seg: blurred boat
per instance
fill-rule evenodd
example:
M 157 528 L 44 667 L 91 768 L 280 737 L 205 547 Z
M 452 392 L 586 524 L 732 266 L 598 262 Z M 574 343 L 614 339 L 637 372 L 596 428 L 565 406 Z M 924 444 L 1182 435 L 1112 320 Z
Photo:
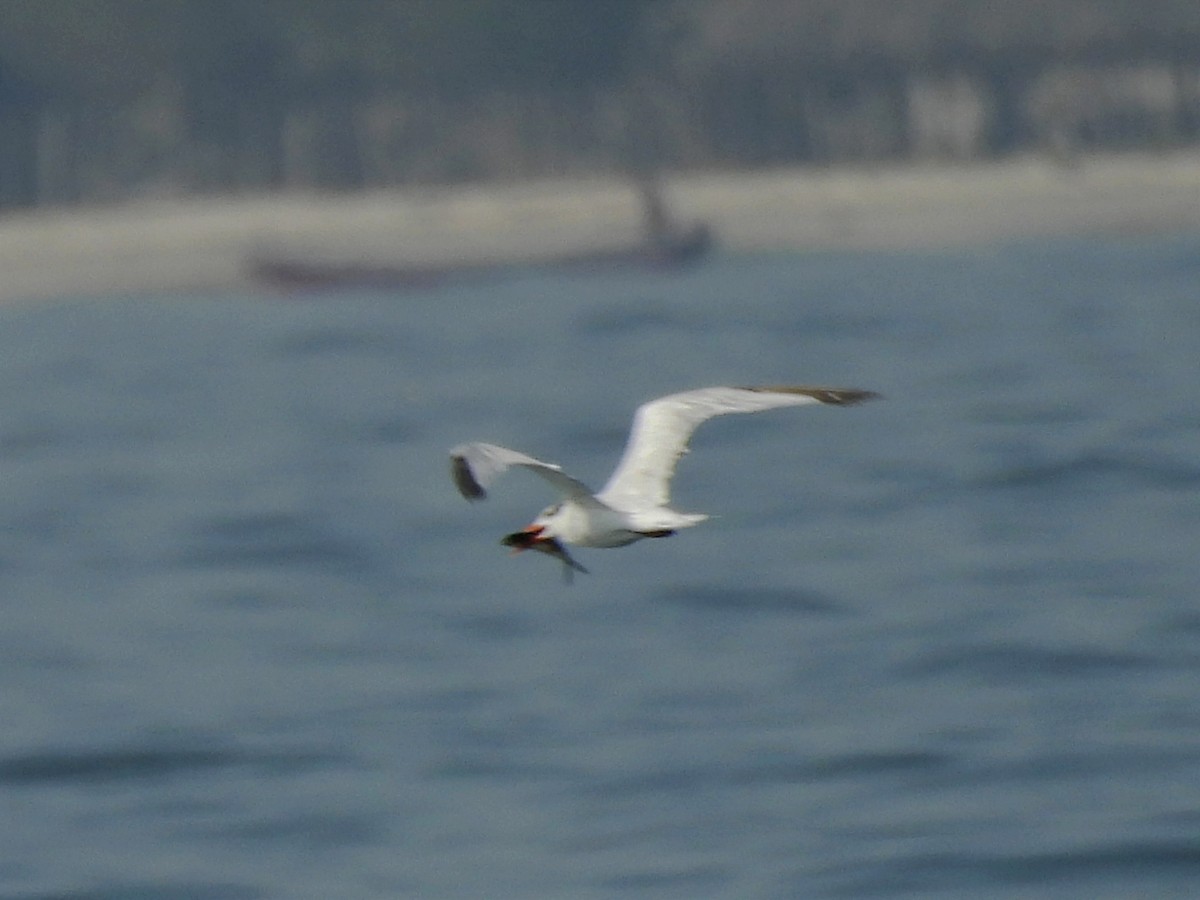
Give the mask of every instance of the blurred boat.
M 701 259 L 711 251 L 714 243 L 712 232 L 707 223 L 692 223 L 683 228 L 670 220 L 658 188 L 651 183 L 642 187 L 646 235 L 637 242 L 624 245 L 602 246 L 531 260 L 499 259 L 429 265 L 411 264 L 388 264 L 360 261 L 316 260 L 295 255 L 259 253 L 248 260 L 249 273 L 256 281 L 284 291 L 315 291 L 357 287 L 394 290 L 418 289 L 471 280 L 492 280 L 530 271 L 585 272 L 604 272 L 621 269 L 668 270 L 687 266 Z

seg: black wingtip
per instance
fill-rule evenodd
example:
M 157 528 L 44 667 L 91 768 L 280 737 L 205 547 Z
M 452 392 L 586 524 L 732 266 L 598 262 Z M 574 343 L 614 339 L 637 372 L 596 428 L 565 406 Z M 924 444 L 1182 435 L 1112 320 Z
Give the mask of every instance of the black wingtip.
M 471 501 L 476 501 L 485 499 L 487 495 L 484 489 L 475 478 L 464 456 L 454 455 L 451 458 L 451 477 L 462 496 Z
M 812 386 L 771 385 L 773 386 L 748 386 L 740 389 L 757 392 L 791 394 L 810 397 L 823 404 L 842 406 L 852 405 L 880 397 L 878 393 L 868 390 L 835 388 Z
M 821 402 L 830 405 L 853 405 L 873 399 L 878 399 L 881 395 L 873 391 L 857 389 L 815 389 L 812 395 Z

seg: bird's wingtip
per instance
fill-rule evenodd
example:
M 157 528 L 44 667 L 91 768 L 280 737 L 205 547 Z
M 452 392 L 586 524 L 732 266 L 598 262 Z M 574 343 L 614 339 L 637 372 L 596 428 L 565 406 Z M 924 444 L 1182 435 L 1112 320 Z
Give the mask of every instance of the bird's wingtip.
M 477 501 L 485 499 L 487 495 L 486 491 L 474 476 L 469 464 L 463 455 L 451 455 L 451 475 L 454 483 L 463 497 L 471 501 Z
M 853 405 L 882 396 L 874 391 L 854 388 L 837 388 L 809 386 L 772 385 L 770 386 L 751 386 L 742 389 L 756 392 L 792 394 L 809 397 L 823 404 L 840 406 Z
M 820 402 L 832 405 L 853 405 L 873 399 L 879 399 L 882 395 L 873 391 L 861 389 L 818 389 L 816 397 Z

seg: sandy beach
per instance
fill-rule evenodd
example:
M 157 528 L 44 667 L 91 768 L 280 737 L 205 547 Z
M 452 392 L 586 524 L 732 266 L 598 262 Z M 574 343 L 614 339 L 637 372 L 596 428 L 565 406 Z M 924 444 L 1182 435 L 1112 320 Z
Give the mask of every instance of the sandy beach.
M 532 262 L 539 257 L 638 240 L 642 224 L 638 195 L 629 183 L 612 177 L 440 189 L 380 191 L 353 195 L 278 195 L 250 198 L 139 201 L 99 208 L 12 213 L 0 219 L 0 302 L 163 291 L 182 292 L 253 289 L 246 262 L 257 252 L 314 260 L 390 265 L 433 265 L 487 261 Z M 1159 155 L 1144 154 L 1084 159 L 1069 167 L 1040 158 L 955 166 L 775 170 L 762 172 L 687 174 L 663 182 L 673 214 L 682 221 L 705 220 L 715 229 L 721 253 L 842 248 L 926 249 L 1067 234 L 1131 234 L 1200 230 L 1200 152 Z

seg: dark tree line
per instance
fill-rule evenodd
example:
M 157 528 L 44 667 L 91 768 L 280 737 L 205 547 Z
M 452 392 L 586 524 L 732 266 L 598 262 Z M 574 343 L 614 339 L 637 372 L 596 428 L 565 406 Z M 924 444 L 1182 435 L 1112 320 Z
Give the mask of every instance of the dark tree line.
M 300 188 L 334 189 L 649 168 L 726 167 L 931 157 L 974 158 L 1037 149 L 1067 155 L 1092 149 L 1177 146 L 1200 141 L 1200 3 L 1191 0 L 692 0 L 10 0 L 0 5 L 0 206 L 79 202 L 132 196 Z

